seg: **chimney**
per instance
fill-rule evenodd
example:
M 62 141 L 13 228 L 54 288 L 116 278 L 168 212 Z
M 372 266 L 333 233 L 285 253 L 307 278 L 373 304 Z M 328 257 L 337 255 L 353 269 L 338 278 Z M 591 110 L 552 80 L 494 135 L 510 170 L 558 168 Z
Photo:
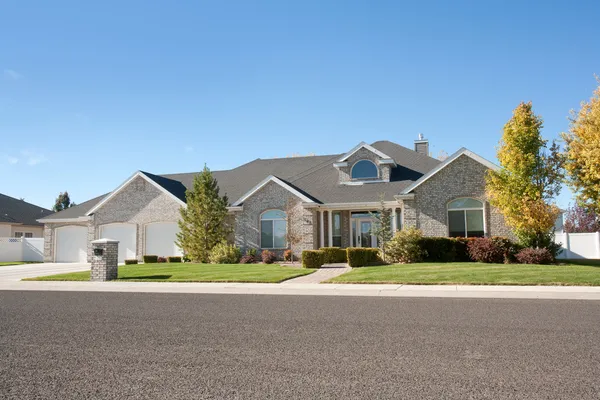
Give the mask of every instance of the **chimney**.
M 429 143 L 428 139 L 425 139 L 423 134 L 419 132 L 418 138 L 414 143 L 414 150 L 418 153 L 428 156 L 429 156 Z

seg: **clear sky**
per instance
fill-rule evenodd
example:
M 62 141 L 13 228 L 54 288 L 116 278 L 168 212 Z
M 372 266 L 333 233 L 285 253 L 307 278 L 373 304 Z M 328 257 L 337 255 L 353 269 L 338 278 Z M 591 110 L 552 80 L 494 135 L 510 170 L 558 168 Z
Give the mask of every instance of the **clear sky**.
M 200 171 L 205 163 L 213 170 L 231 168 L 253 159 L 312 153 L 320 154 L 343 153 L 359 143 L 387 139 L 410 147 L 420 131 L 430 140 L 433 155 L 443 150 L 450 154 L 463 146 L 493 161 L 502 127 L 520 101 L 533 101 L 535 111 L 545 119 L 544 135 L 551 139 L 568 128 L 567 113 L 592 95 L 600 69 L 600 1 L 352 1 L 348 0 L 256 1 L 49 1 L 5 0 L 0 3 L 0 192 L 50 208 L 59 192 L 68 190 L 74 202 L 81 202 L 114 189 L 138 169 L 158 174 Z M 559 201 L 564 207 L 570 201 L 568 192 Z

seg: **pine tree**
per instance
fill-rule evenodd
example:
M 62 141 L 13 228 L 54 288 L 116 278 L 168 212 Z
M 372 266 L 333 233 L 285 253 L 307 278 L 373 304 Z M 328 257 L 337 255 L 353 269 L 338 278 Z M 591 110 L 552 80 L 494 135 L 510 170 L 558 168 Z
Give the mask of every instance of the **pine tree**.
M 186 192 L 187 207 L 180 209 L 181 217 L 179 224 L 180 231 L 177 235 L 177 244 L 189 258 L 196 262 L 208 262 L 210 252 L 215 245 L 225 241 L 232 230 L 227 221 L 227 213 L 228 199 L 226 195 L 220 196 L 217 180 L 213 177 L 209 169 L 205 166 L 202 172 L 194 177 L 193 189 Z
M 63 192 L 61 192 L 55 201 L 55 205 L 53 206 L 53 210 L 54 212 L 58 212 L 76 205 L 75 203 L 71 203 L 69 195 L 67 191 Z
M 541 133 L 543 122 L 533 111 L 531 102 L 520 104 L 513 112 L 512 118 L 505 124 L 497 155 L 502 169 L 498 171 L 490 170 L 487 177 L 487 190 L 491 203 L 501 211 L 508 226 L 510 226 L 522 244 L 528 247 L 552 247 L 554 223 L 559 213 L 559 209 L 554 203 L 554 198 L 559 194 L 562 176 L 561 159 L 558 146 L 554 142 L 547 152 L 547 141 L 542 138 Z

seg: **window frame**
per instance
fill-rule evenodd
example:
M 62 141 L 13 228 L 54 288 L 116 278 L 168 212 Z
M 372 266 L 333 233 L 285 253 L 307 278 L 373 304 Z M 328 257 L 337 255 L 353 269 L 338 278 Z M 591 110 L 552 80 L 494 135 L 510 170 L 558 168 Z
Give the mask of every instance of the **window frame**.
M 261 249 L 276 250 L 281 250 L 289 248 L 287 241 L 287 231 L 288 227 L 287 214 L 286 212 L 280 209 L 267 209 L 262 212 L 259 217 L 258 225 L 259 229 L 259 244 Z M 275 221 L 285 221 L 285 233 L 284 237 L 285 243 L 285 247 L 275 247 Z M 273 242 L 271 247 L 265 247 L 262 242 L 263 242 L 262 235 L 262 225 L 263 221 L 269 221 L 271 222 Z M 277 211 L 283 213 L 285 216 L 285 218 L 263 218 L 263 215 L 271 211 Z
M 447 202 L 446 206 L 447 228 L 447 236 L 450 237 L 450 212 L 462 211 L 463 213 L 465 234 L 464 238 L 473 237 L 479 237 L 477 236 L 468 236 L 467 211 L 482 211 L 483 225 L 483 237 L 487 237 L 486 211 L 485 202 L 479 199 L 472 197 L 459 197 L 451 200 Z M 474 200 L 480 203 L 482 207 L 473 207 L 449 208 L 450 204 L 455 201 L 462 199 L 469 199 Z
M 351 180 L 355 181 L 366 180 L 373 180 L 380 179 L 380 172 L 379 168 L 376 163 L 369 159 L 360 159 L 355 162 L 352 166 L 350 172 L 350 176 Z M 368 177 L 354 178 L 353 173 L 355 166 L 364 161 L 371 163 L 375 168 L 377 172 L 377 175 L 373 177 Z
M 332 237 L 332 242 L 329 246 L 336 247 L 342 247 L 342 223 L 343 223 L 341 211 L 331 211 L 332 213 L 332 232 L 331 239 Z M 339 217 L 339 233 L 337 236 L 335 233 L 335 221 L 336 217 Z M 335 238 L 339 238 L 339 246 L 334 245 L 334 241 L 337 239 Z
M 24 238 L 25 232 L 21 231 L 15 231 L 13 235 L 14 238 Z

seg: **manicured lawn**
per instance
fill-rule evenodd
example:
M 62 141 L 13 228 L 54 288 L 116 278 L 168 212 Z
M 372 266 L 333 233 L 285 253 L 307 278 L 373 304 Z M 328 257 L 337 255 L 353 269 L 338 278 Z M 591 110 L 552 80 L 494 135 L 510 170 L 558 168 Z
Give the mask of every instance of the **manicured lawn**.
M 0 262 L 0 267 L 4 266 L 19 265 L 27 264 L 29 262 Z
M 314 272 L 312 269 L 306 269 L 286 267 L 275 264 L 227 264 L 223 265 L 215 264 L 167 263 L 159 264 L 144 264 L 119 266 L 118 280 L 127 281 L 150 281 L 155 282 L 159 281 L 176 282 L 260 282 L 275 283 Z M 64 281 L 89 281 L 90 271 L 85 271 L 32 278 L 25 280 Z
M 600 265 L 565 264 L 561 265 L 487 264 L 479 263 L 416 263 L 418 264 L 392 265 L 356 268 L 327 282 L 334 283 L 392 283 L 415 284 L 473 284 L 508 285 L 600 285 Z

